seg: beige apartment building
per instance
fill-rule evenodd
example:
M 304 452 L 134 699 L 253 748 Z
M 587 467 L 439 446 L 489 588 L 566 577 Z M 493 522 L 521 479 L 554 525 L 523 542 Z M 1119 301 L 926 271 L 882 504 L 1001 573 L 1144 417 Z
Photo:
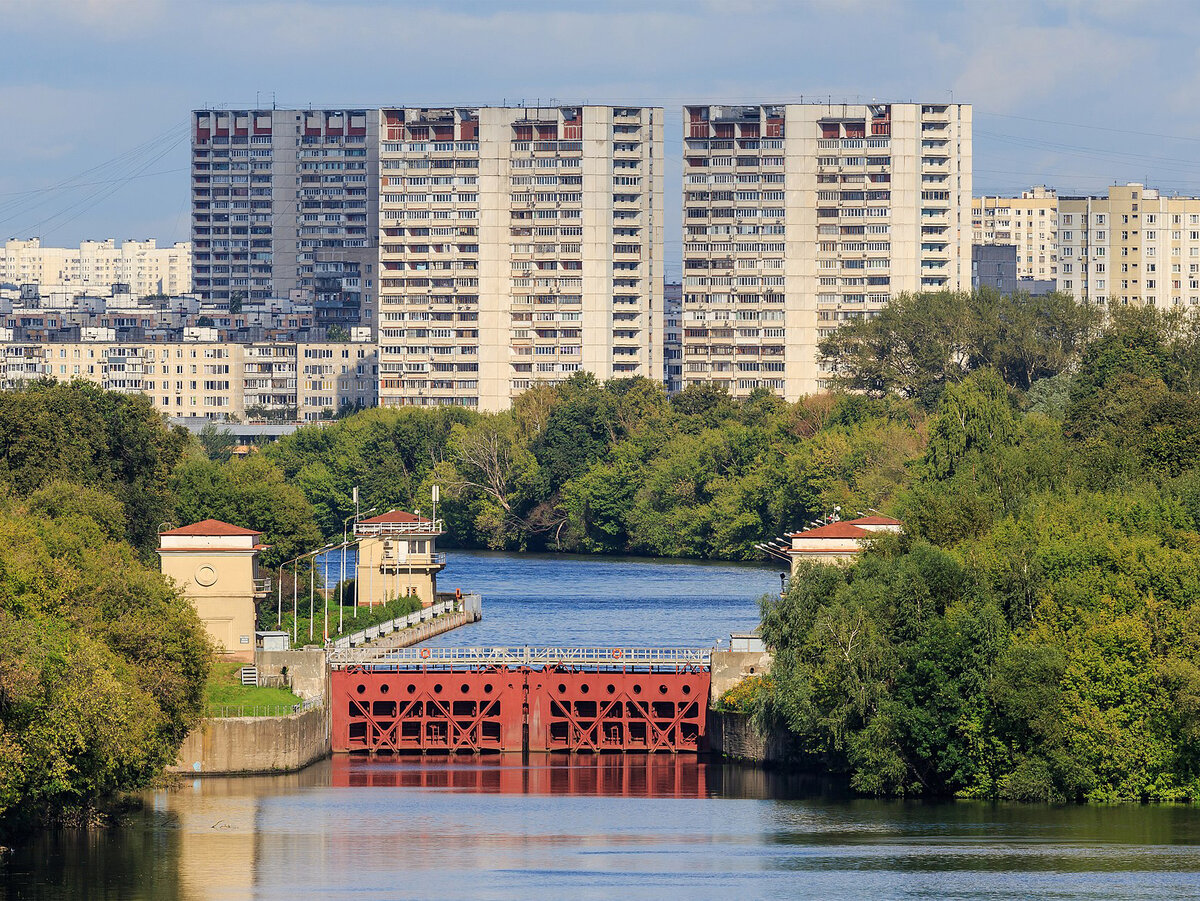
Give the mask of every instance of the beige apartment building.
M 829 387 L 829 364 L 819 360 L 818 343 L 845 321 L 873 315 L 898 292 L 969 289 L 971 278 L 972 107 L 964 104 L 871 104 L 800 104 L 684 107 L 683 156 L 683 384 L 719 384 L 738 397 L 763 387 L 792 400 Z
M 456 405 L 499 411 L 535 382 L 559 382 L 579 370 L 604 379 L 637 376 L 662 379 L 663 181 L 663 113 L 662 109 L 597 106 L 553 106 L 537 108 L 388 108 L 380 111 L 379 266 L 379 402 L 383 405 Z
M 1022 192 L 1021 197 L 982 196 L 974 198 L 972 211 L 974 244 L 1014 245 L 1016 249 L 1017 279 L 1056 280 L 1058 273 L 1058 198 L 1055 190 L 1044 186 L 1038 186 Z
M 1060 197 L 1058 218 L 1059 256 L 1058 289 L 1088 303 L 1145 303 L 1163 308 L 1200 305 L 1200 197 L 1162 196 L 1158 190 L 1134 183 L 1112 186 L 1104 197 Z
M 188 293 L 191 289 L 191 244 L 179 241 L 170 247 L 159 248 L 154 240 L 140 241 L 127 240 L 118 246 L 113 239 L 81 242 L 78 248 L 43 247 L 38 237 L 26 240 L 7 240 L 0 252 L 0 281 L 19 285 L 36 284 L 48 291 L 68 291 L 73 289 L 109 292 L 114 284 L 126 284 L 134 297 L 164 294 L 173 295 Z
M 345 406 L 364 407 L 375 406 L 377 370 L 375 345 L 367 343 L 267 342 L 248 344 L 211 341 L 132 344 L 100 341 L 35 343 L 17 342 L 4 343 L 0 387 L 11 388 L 44 378 L 66 381 L 81 379 L 118 392 L 147 394 L 158 410 L 170 416 L 203 417 L 218 420 L 243 420 L 275 415 L 298 420 L 318 420 Z

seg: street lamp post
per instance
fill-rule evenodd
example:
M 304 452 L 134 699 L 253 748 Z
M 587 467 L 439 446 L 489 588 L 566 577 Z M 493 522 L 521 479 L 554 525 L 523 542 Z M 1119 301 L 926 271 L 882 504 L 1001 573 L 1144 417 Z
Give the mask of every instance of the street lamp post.
M 356 513 L 346 518 L 343 525 L 343 538 L 341 560 L 341 569 L 339 589 L 339 633 L 342 627 L 342 605 L 344 601 L 345 563 L 347 545 L 348 523 L 353 520 L 357 523 L 362 515 L 368 515 L 378 509 L 374 506 L 360 515 L 357 511 L 357 501 L 358 497 L 356 488 L 355 493 Z M 358 587 L 356 582 L 354 619 L 356 619 L 357 611 Z
M 315 557 L 335 546 L 332 542 L 322 547 L 303 556 L 314 556 L 313 564 L 310 568 L 310 622 L 309 629 L 311 641 L 314 637 L 315 601 L 315 574 L 316 564 Z M 326 603 L 325 610 L 325 633 L 327 637 L 327 626 L 328 612 Z
M 293 569 L 293 630 L 292 641 L 293 647 L 298 639 L 298 577 L 299 561 L 307 557 L 314 556 L 335 546 L 332 542 L 322 548 L 302 554 L 280 565 L 280 579 L 283 569 L 290 564 L 294 564 Z M 315 591 L 315 560 L 314 566 L 310 573 L 310 640 L 313 636 L 313 625 L 312 621 L 315 611 L 314 597 Z M 279 602 L 281 622 L 281 593 Z

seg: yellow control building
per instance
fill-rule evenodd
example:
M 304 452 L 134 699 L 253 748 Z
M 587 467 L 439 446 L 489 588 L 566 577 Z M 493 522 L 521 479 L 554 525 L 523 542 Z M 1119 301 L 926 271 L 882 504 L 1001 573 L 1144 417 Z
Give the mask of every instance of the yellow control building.
M 395 510 L 357 522 L 354 533 L 358 543 L 358 562 L 356 576 L 356 587 L 360 604 L 369 605 L 382 604 L 392 599 L 414 594 L 420 598 L 423 607 L 433 606 L 437 595 L 437 574 L 446 566 L 445 554 L 436 552 L 436 540 L 443 532 L 441 521 L 427 519 L 404 511 Z
M 258 543 L 259 532 L 216 520 L 211 519 L 160 533 L 159 553 L 162 573 L 173 580 L 193 604 L 219 652 L 226 659 L 253 663 L 255 646 L 255 601 L 270 592 L 270 579 L 258 577 L 257 562 L 258 553 L 264 546 Z

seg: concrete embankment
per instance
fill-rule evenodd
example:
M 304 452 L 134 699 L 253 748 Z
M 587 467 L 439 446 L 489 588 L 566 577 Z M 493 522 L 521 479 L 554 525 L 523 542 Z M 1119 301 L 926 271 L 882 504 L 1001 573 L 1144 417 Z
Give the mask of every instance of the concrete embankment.
M 714 650 L 711 659 L 711 676 L 710 709 L 706 726 L 709 751 L 733 759 L 762 763 L 774 763 L 788 760 L 791 755 L 792 741 L 786 730 L 764 730 L 752 715 L 717 711 L 713 708 L 724 693 L 746 678 L 768 675 L 772 661 L 771 655 L 759 643 L 751 650 Z
M 299 649 L 285 651 L 259 651 L 255 657 L 261 684 L 285 685 L 308 702 L 320 702 L 318 706 L 300 713 L 281 717 L 248 717 L 208 718 L 185 739 L 176 765 L 167 772 L 197 775 L 227 775 L 284 773 L 298 770 L 331 754 L 330 691 L 330 667 L 324 649 Z M 466 611 L 448 613 L 369 642 L 372 648 L 407 647 L 475 621 L 478 612 Z
M 187 736 L 181 748 L 176 766 L 168 768 L 168 772 L 198 775 L 218 775 L 284 773 L 298 770 L 330 754 L 329 711 L 324 705 L 300 713 L 277 717 L 209 718 Z
M 764 731 L 751 714 L 714 711 L 710 709 L 707 727 L 709 751 L 728 758 L 758 763 L 778 763 L 785 762 L 792 758 L 792 738 L 786 731 L 775 729 Z

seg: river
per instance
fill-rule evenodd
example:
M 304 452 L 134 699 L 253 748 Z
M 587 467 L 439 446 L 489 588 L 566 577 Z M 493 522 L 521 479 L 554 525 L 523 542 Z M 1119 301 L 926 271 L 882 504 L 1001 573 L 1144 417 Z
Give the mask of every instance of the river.
M 1051 897 L 1058 899 L 1200 898 L 1200 810 L 1182 807 L 1049 807 L 1033 805 L 890 802 L 849 798 L 811 778 L 668 756 L 532 757 L 367 759 L 338 757 L 287 777 L 189 780 L 146 796 L 145 805 L 112 830 L 50 833 L 0 859 L 0 880 L 9 899 L 196 899 L 397 898 L 766 898 L 895 899 Z M 707 645 L 756 623 L 757 597 L 778 588 L 778 570 L 764 566 L 454 552 L 440 585 L 484 594 L 484 621 L 441 637 L 445 644 Z

